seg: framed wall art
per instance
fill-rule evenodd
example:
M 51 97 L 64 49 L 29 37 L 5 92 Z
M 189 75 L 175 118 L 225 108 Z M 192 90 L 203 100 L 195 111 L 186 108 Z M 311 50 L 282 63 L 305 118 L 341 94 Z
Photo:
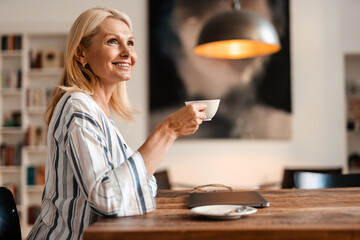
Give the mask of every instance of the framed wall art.
M 289 16 L 289 0 L 244 0 L 240 1 L 242 8 L 252 10 L 264 16 L 272 22 L 278 32 L 281 44 L 281 50 L 273 55 L 234 60 L 216 59 L 197 56 L 193 50 L 202 27 L 210 18 L 219 13 L 232 8 L 232 0 L 149 0 L 149 28 L 150 110 L 150 124 L 151 129 L 168 115 L 185 106 L 184 102 L 189 100 L 216 99 L 221 99 L 218 111 L 212 121 L 204 122 L 196 133 L 186 138 L 224 138 L 247 139 L 291 139 L 291 100 Z

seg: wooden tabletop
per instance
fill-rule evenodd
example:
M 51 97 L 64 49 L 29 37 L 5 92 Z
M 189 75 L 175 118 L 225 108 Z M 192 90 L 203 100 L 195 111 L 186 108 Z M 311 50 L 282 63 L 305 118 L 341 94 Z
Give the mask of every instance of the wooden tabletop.
M 160 191 L 156 199 L 157 203 L 157 210 L 142 216 L 103 219 L 95 223 L 85 230 L 83 236 L 83 240 L 114 239 L 162 239 L 166 240 L 185 239 L 302 239 L 337 239 L 341 240 L 354 239 L 360 240 L 360 188 L 308 190 L 295 189 L 285 190 L 268 190 L 258 191 L 271 203 L 269 208 L 258 209 L 257 213 L 234 220 L 212 220 L 197 216 L 187 208 L 188 191 Z

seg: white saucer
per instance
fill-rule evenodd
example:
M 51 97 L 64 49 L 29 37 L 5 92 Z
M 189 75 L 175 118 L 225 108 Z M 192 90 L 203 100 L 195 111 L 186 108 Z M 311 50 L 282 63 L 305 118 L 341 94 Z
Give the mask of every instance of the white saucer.
M 203 206 L 197 207 L 191 209 L 191 211 L 199 215 L 215 219 L 236 219 L 240 218 L 244 215 L 252 214 L 257 212 L 257 209 L 252 207 L 246 206 L 245 205 L 245 209 L 240 211 L 241 212 L 234 212 L 228 213 L 231 211 L 237 208 L 241 207 L 241 205 L 207 205 Z

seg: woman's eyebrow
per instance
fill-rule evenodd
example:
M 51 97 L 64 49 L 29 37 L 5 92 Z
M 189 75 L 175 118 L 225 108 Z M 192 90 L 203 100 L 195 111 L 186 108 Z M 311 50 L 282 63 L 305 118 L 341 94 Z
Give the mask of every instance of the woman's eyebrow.
M 110 35 L 114 36 L 118 38 L 121 38 L 121 35 L 113 33 L 106 33 L 104 37 L 110 36 Z M 129 35 L 128 38 L 128 39 L 133 40 L 135 40 L 135 37 L 133 35 Z

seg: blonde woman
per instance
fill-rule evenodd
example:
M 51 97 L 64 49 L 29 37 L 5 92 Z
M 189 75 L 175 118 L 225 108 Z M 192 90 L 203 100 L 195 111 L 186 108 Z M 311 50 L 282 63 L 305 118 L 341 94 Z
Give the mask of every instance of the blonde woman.
M 204 112 L 206 105 L 200 104 L 189 105 L 169 116 L 157 126 L 145 142 L 137 151 L 132 151 L 114 125 L 109 114 L 110 109 L 127 121 L 131 121 L 133 112 L 126 95 L 126 82 L 130 79 L 137 57 L 130 19 L 124 14 L 114 9 L 106 8 L 93 8 L 82 13 L 74 23 L 69 33 L 64 74 L 47 110 L 45 117 L 48 128 L 48 151 L 46 171 L 46 180 L 41 207 L 41 213 L 27 239 L 80 239 L 85 228 L 101 217 L 112 217 L 144 214 L 155 209 L 156 181 L 153 175 L 161 160 L 172 144 L 178 137 L 194 133 L 206 116 Z

